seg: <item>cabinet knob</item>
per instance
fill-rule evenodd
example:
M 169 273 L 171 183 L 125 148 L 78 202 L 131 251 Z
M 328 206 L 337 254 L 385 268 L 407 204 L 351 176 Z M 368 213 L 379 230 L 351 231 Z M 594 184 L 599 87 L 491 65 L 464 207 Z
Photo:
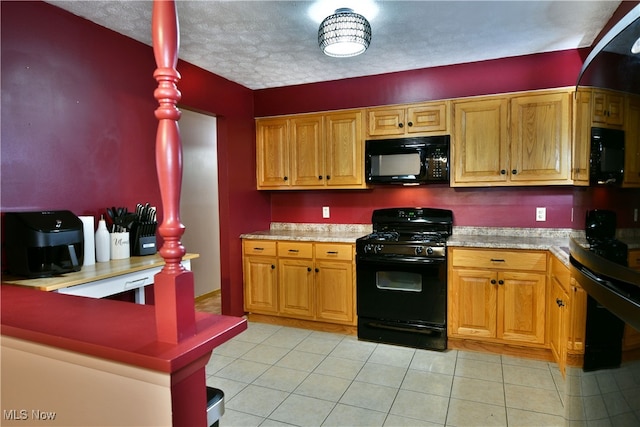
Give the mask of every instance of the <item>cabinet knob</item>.
M 506 174 L 506 170 L 504 169 L 503 168 L 500 172 L 500 174 L 505 175 Z
M 408 122 L 408 126 L 411 127 L 413 126 L 413 124 L 410 120 L 410 122 Z
M 492 284 L 496 284 L 496 280 L 494 279 L 493 279 L 489 282 Z
M 312 270 L 311 267 L 308 267 L 307 270 L 309 272 L 313 271 Z
M 499 285 L 503 285 L 504 283 L 504 281 L 503 280 L 499 280 L 498 283 Z
M 328 176 L 327 174 L 326 179 L 329 180 L 331 179 L 329 174 Z
M 284 176 L 284 181 L 287 181 L 288 179 L 288 177 L 286 176 Z
M 403 123 L 399 123 L 398 127 L 399 125 L 399 128 L 403 128 L 404 126 L 404 124 Z
M 323 178 L 322 175 L 319 175 L 318 178 L 320 180 L 324 179 Z
M 271 269 L 275 269 L 276 268 L 275 265 L 271 265 Z
M 512 171 L 512 175 L 513 173 L 514 175 L 518 173 L 516 169 L 513 169 Z
M 562 300 L 558 298 L 556 300 L 556 305 L 557 303 L 558 307 L 563 307 L 565 305 L 563 301 L 564 300 Z
M 317 268 L 315 268 L 315 272 L 318 273 L 319 271 L 319 269 Z

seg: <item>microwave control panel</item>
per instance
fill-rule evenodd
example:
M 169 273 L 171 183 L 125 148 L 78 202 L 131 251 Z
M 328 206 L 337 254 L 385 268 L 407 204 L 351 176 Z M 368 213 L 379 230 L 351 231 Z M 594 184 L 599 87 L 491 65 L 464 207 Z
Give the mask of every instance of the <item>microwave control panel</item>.
M 426 166 L 427 176 L 429 180 L 449 180 L 449 174 L 448 151 L 445 147 L 437 146 L 433 146 L 429 148 L 426 158 Z

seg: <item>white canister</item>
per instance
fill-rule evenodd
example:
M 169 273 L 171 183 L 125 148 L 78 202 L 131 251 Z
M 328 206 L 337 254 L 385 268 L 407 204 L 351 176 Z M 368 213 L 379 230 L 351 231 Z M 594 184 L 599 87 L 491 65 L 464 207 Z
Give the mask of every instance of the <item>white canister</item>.
M 80 220 L 81 220 L 83 225 L 84 247 L 83 266 L 87 266 L 95 264 L 95 233 L 94 228 L 95 224 L 95 220 L 94 216 L 79 216 Z
M 111 259 L 114 260 L 121 259 L 125 259 L 130 257 L 130 253 L 129 232 L 112 232 L 111 235 Z
M 109 233 L 106 227 L 106 223 L 102 215 L 99 221 L 98 228 L 95 234 L 96 260 L 98 262 L 108 262 L 110 259 L 110 240 Z

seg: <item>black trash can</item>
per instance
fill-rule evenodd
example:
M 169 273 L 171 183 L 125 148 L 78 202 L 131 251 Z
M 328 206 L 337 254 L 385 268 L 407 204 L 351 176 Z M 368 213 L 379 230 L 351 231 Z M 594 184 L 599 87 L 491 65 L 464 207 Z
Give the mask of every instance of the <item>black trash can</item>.
M 224 413 L 224 394 L 222 390 L 215 388 L 207 386 L 207 426 L 219 427 L 219 420 Z

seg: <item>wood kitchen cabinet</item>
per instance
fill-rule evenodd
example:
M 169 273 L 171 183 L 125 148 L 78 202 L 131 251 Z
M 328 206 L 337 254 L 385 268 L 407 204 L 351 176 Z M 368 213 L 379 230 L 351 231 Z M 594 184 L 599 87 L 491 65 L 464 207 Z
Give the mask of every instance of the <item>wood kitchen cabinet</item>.
M 265 241 L 246 239 L 243 241 L 244 255 L 243 259 L 244 273 L 245 310 L 251 313 L 273 315 L 280 317 L 347 325 L 355 325 L 355 257 L 354 244 L 287 241 L 267 241 L 274 246 L 266 248 Z M 260 280 L 264 280 L 265 286 L 260 286 Z
M 623 184 L 624 187 L 640 187 L 640 96 L 629 95 L 627 101 L 627 107 L 625 110 L 625 158 Z
M 619 128 L 623 126 L 624 122 L 624 95 L 620 93 L 612 91 L 600 89 L 594 89 L 592 92 L 592 120 L 593 126 L 610 127 Z
M 366 109 L 367 119 L 367 138 L 386 137 L 393 137 L 434 135 L 438 135 L 447 133 L 448 127 L 448 102 L 433 102 L 398 106 L 370 108 Z
M 253 312 L 253 311 L 268 314 L 276 314 L 278 311 L 278 294 L 276 246 L 276 241 L 246 240 L 243 243 L 243 265 L 244 307 L 246 311 Z
M 572 158 L 571 177 L 574 186 L 589 186 L 589 169 L 591 134 L 591 100 L 592 98 L 591 89 L 579 88 L 574 94 L 573 132 L 572 149 Z
M 257 162 L 256 167 L 258 189 L 263 188 L 277 188 L 289 185 L 289 120 L 284 118 L 257 119 L 256 129 L 257 143 Z
M 450 271 L 448 305 L 448 334 L 452 337 L 508 343 L 544 345 L 545 341 L 546 291 L 546 251 L 511 251 L 459 248 L 449 248 Z
M 581 366 L 585 347 L 585 334 L 587 294 L 571 276 L 569 268 L 554 256 L 551 256 L 549 269 L 550 289 L 548 306 L 549 310 L 549 345 L 555 360 L 558 364 L 560 370 L 564 377 L 567 365 Z
M 472 100 L 457 100 L 452 103 L 453 117 L 452 142 L 451 147 L 452 177 L 451 186 L 503 185 L 508 181 L 506 173 L 502 174 L 503 165 L 508 159 L 509 140 L 508 131 L 508 99 L 501 97 L 491 97 Z
M 571 120 L 570 95 L 567 90 L 538 93 L 530 93 L 518 95 L 480 98 L 468 101 L 462 100 L 453 102 L 453 146 L 452 150 L 453 172 L 452 186 L 564 185 L 570 183 L 570 154 Z
M 257 152 L 256 156 L 257 188 L 277 190 L 298 189 L 336 189 L 365 188 L 364 172 L 363 131 L 363 112 L 359 110 L 346 110 L 329 113 L 307 114 L 257 119 L 256 124 Z

